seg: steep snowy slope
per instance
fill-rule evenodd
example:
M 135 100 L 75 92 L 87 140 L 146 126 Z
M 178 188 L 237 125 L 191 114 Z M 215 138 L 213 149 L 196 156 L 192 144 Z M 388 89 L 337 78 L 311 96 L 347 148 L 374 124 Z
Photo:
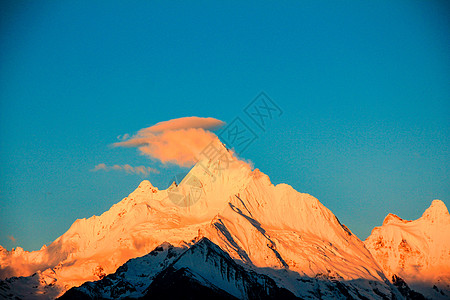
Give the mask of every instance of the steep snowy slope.
M 182 182 L 179 187 L 173 186 L 166 190 L 160 191 L 148 181 L 143 181 L 135 191 L 100 216 L 94 216 L 88 219 L 77 220 L 68 231 L 47 247 L 42 247 L 40 251 L 27 252 L 19 247 L 10 252 L 0 247 L 0 279 L 16 276 L 29 276 L 37 272 L 39 276 L 46 278 L 51 273 L 52 280 L 56 278 L 56 287 L 63 290 L 90 280 L 95 280 L 114 271 L 129 259 L 146 254 L 162 242 L 169 242 L 176 245 L 181 241 L 188 241 L 197 235 L 199 229 L 208 225 L 213 217 L 225 206 L 228 195 L 238 192 L 249 182 L 251 170 L 246 164 L 236 160 L 224 171 L 216 171 L 212 165 L 220 162 L 205 160 L 196 165 L 191 172 L 200 185 L 200 197 L 192 194 L 192 185 Z M 205 165 L 207 164 L 217 174 L 213 175 Z M 174 196 L 182 194 L 181 204 Z M 191 201 L 196 204 L 188 205 Z
M 450 297 L 450 215 L 443 201 L 434 200 L 431 205 L 423 214 L 421 218 L 413 221 L 404 220 L 390 213 L 385 219 L 381 227 L 376 227 L 365 241 L 366 246 L 383 269 L 386 275 L 390 278 L 395 274 L 403 279 L 414 289 L 432 297 L 445 296 Z M 436 286 L 432 291 L 426 287 L 432 288 Z
M 154 187 L 147 181 L 143 181 L 135 191 L 102 215 L 76 221 L 68 231 L 50 245 L 34 252 L 25 252 L 19 248 L 13 251 L 0 250 L 0 274 L 2 278 L 14 276 L 29 276 L 35 273 L 40 279 L 41 284 L 48 287 L 21 287 L 22 293 L 35 293 L 45 297 L 52 296 L 57 289 L 59 295 L 70 288 L 88 281 L 97 280 L 112 273 L 129 259 L 145 255 L 157 246 L 165 242 L 178 246 L 189 244 L 192 239 L 205 236 L 239 262 L 273 278 L 277 284 L 301 296 L 303 288 L 299 283 L 302 279 L 317 277 L 349 282 L 356 288 L 360 288 L 363 297 L 372 298 L 375 289 L 379 294 L 389 295 L 393 292 L 382 271 L 362 242 L 347 229 L 331 212 L 312 196 L 299 193 L 286 184 L 272 185 L 268 177 L 258 170 L 252 171 L 247 164 L 234 158 L 218 141 L 216 146 L 223 154 L 212 160 L 205 158 L 199 161 L 181 183 L 161 191 Z M 12 291 L 22 280 L 14 280 L 16 286 L 4 288 Z
M 138 258 L 132 259 L 117 269 L 115 273 L 111 274 L 96 282 L 86 282 L 80 287 L 65 295 L 66 298 L 104 298 L 115 299 L 129 297 L 137 298 L 143 296 L 146 290 L 155 277 L 162 271 L 173 263 L 188 247 L 188 245 L 184 245 L 176 247 L 168 243 L 163 243 L 148 254 Z
M 297 279 L 297 283 L 301 288 L 301 292 L 295 296 L 292 292 L 280 286 L 269 276 L 257 272 L 248 265 L 240 265 L 219 247 L 206 238 L 202 238 L 197 242 L 180 254 L 180 248 L 165 244 L 157 248 L 148 255 L 143 257 L 130 260 L 115 273 L 95 282 L 88 282 L 79 287 L 74 287 L 61 297 L 61 300 L 82 299 L 126 299 L 130 298 L 139 299 L 157 299 L 162 298 L 175 299 L 179 298 L 194 299 L 326 299 L 367 299 L 380 298 L 391 299 L 393 295 L 384 293 L 368 282 L 365 290 L 360 283 L 356 286 L 349 282 L 339 280 L 335 278 L 317 276 L 313 278 L 303 277 Z M 148 261 L 167 262 L 169 257 L 173 261 L 169 265 L 162 263 L 156 265 Z M 289 273 L 288 269 L 282 272 Z M 160 273 L 155 275 L 155 270 Z M 164 264 L 166 268 L 161 268 Z
M 173 300 L 178 296 L 192 296 L 201 285 L 203 293 L 207 290 L 216 297 L 222 297 L 228 299 L 292 299 L 296 298 L 291 292 L 278 287 L 272 279 L 267 276 L 258 274 L 251 270 L 238 265 L 230 256 L 206 238 L 202 238 L 191 247 L 180 253 L 182 249 L 166 244 L 159 247 L 146 256 L 130 260 L 115 273 L 99 281 L 85 283 L 80 287 L 69 290 L 61 299 L 122 299 L 128 297 L 138 298 L 144 297 L 157 299 L 160 295 Z M 155 267 L 152 261 L 160 261 L 157 257 L 164 257 L 163 262 L 173 261 L 172 263 L 161 268 L 165 264 L 161 263 Z M 205 298 L 203 294 L 201 299 Z

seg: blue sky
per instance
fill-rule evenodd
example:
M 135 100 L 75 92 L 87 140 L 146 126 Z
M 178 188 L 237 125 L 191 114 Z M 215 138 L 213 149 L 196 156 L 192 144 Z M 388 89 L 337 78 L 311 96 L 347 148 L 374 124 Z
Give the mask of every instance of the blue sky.
M 1 9 L 0 107 L 0 244 L 8 249 L 19 246 L 29 250 L 35 250 L 52 241 L 67 230 L 75 219 L 99 215 L 134 190 L 142 179 L 148 179 L 156 186 L 164 188 L 179 168 L 165 165 L 141 155 L 135 149 L 110 147 L 122 133 L 132 133 L 161 121 L 188 116 L 212 117 L 228 122 L 243 114 L 244 107 L 261 91 L 265 91 L 283 110 L 283 115 L 271 122 L 265 132 L 255 128 L 258 138 L 242 155 L 269 176 L 273 183 L 288 183 L 299 191 L 313 194 L 363 240 L 390 211 L 406 219 L 418 218 L 434 198 L 449 203 L 450 73 L 450 9 L 445 1 L 378 1 L 370 3 L 343 1 L 305 1 L 225 3 L 200 2 L 172 5 L 163 2 L 137 1 L 132 4 L 104 1 L 89 3 L 11 1 Z M 145 176 L 118 171 L 90 172 L 99 163 L 141 165 L 158 169 L 161 173 Z

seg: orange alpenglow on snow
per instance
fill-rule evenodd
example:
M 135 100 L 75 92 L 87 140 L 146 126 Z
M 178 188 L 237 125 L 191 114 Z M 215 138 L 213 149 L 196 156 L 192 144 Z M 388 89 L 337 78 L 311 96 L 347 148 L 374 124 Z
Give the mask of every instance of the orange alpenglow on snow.
M 391 278 L 394 274 L 401 277 L 411 286 L 419 292 L 423 290 L 423 286 L 434 285 L 441 288 L 448 288 L 450 285 L 450 215 L 446 206 L 442 200 L 434 200 L 431 205 L 423 214 L 421 218 L 413 221 L 404 220 L 393 214 L 389 214 L 385 219 L 381 227 L 374 228 L 371 234 L 364 242 L 366 246 L 380 265 L 387 276 Z
M 167 190 L 159 190 L 145 179 L 135 191 L 100 216 L 77 220 L 69 230 L 47 247 L 35 252 L 27 252 L 18 247 L 12 251 L 0 250 L 0 273 L 1 279 L 13 276 L 28 276 L 34 287 L 24 291 L 22 286 L 11 284 L 10 289 L 20 295 L 39 295 L 45 298 L 52 298 L 61 295 L 71 287 L 80 285 L 87 281 L 98 280 L 111 273 L 130 259 L 145 255 L 160 245 L 166 243 L 182 248 L 190 247 L 201 237 L 205 237 L 238 262 L 252 269 L 273 277 L 277 284 L 299 297 L 305 297 L 317 288 L 314 282 L 307 280 L 322 280 L 331 285 L 342 282 L 356 298 L 358 294 L 370 299 L 379 293 L 388 296 L 398 293 L 386 278 L 394 272 L 409 278 L 410 267 L 419 262 L 427 264 L 420 276 L 429 276 L 438 270 L 436 266 L 450 266 L 444 251 L 449 251 L 448 230 L 448 214 L 443 203 L 435 201 L 420 220 L 407 223 L 393 217 L 380 228 L 375 229 L 372 235 L 366 242 L 367 246 L 336 218 L 334 214 L 311 195 L 300 193 L 287 184 L 273 185 L 267 175 L 239 160 L 217 140 L 215 145 L 223 154 L 215 159 L 204 158 L 197 163 L 179 184 L 172 184 Z M 394 255 L 403 255 L 405 273 L 398 272 L 398 259 L 389 256 L 384 263 L 385 248 L 373 248 L 378 237 L 383 235 L 383 241 L 397 247 L 403 238 L 409 242 Z M 433 250 L 422 248 L 422 245 L 432 245 Z M 311 290 L 306 293 L 305 283 Z M 417 255 L 404 256 L 419 251 Z

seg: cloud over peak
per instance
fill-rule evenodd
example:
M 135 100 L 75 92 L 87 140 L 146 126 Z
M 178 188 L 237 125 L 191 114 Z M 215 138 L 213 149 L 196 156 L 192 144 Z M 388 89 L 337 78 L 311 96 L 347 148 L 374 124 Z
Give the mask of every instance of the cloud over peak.
M 218 128 L 226 124 L 218 119 L 211 118 L 191 117 L 185 117 L 157 123 L 150 127 L 144 128 L 138 131 L 136 135 L 112 145 L 116 147 L 137 147 L 142 154 L 158 160 L 165 164 L 170 163 L 185 167 L 189 167 L 196 163 L 198 155 L 210 142 L 218 139 L 216 135 L 210 131 Z
M 141 131 L 148 132 L 159 133 L 157 132 L 171 131 L 183 129 L 198 128 L 214 130 L 224 125 L 224 122 L 214 118 L 209 117 L 205 118 L 192 116 L 194 117 L 186 117 L 169 120 L 160 122 L 150 127 L 142 129 Z

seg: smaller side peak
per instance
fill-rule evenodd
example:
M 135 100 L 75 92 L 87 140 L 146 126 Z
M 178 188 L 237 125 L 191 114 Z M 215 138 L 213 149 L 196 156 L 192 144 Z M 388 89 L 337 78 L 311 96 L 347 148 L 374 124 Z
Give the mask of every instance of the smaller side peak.
M 216 244 L 206 237 L 202 237 L 197 241 L 189 249 L 190 252 L 194 252 L 200 250 L 202 253 L 206 248 L 209 251 L 215 252 L 217 254 L 227 259 L 227 260 L 231 260 L 231 257 L 225 252 Z
M 425 211 L 422 216 L 422 218 L 431 220 L 435 220 L 445 216 L 449 217 L 450 216 L 447 208 L 444 202 L 440 200 L 433 200 L 431 204 Z
M 386 225 L 392 223 L 404 222 L 406 221 L 396 215 L 391 213 L 389 213 L 385 218 L 382 225 Z
M 150 182 L 149 180 L 143 180 L 139 185 L 139 187 L 142 187 L 140 188 L 149 186 L 153 187 L 153 186 Z
M 430 209 L 436 209 L 441 211 L 448 212 L 448 210 L 445 204 L 442 200 L 434 199 L 436 200 L 433 200 L 429 208 Z
M 213 244 L 216 245 L 206 237 L 204 236 L 202 236 L 198 241 L 196 244 L 202 244 L 211 245 Z
M 154 192 L 158 191 L 158 188 L 153 186 L 149 180 L 144 180 L 139 184 L 138 189 L 150 190 L 150 189 L 154 191 Z
M 27 252 L 29 251 L 25 251 L 22 247 L 19 246 L 15 248 L 12 248 L 11 253 L 12 251 L 13 255 L 18 256 L 26 253 Z

